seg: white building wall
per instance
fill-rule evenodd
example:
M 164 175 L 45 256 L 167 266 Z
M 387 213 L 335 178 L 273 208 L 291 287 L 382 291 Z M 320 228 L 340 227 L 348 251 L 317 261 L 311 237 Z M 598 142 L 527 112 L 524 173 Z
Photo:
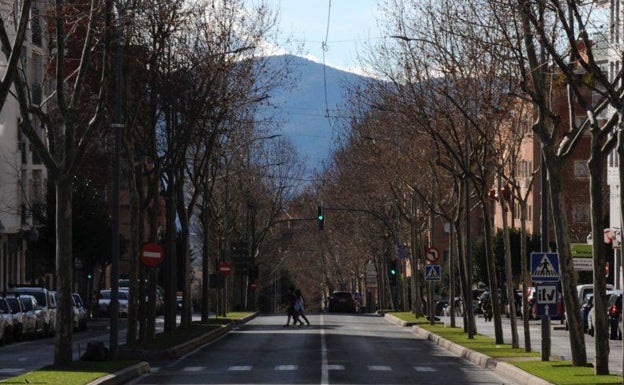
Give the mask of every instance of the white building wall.
M 32 197 L 33 187 L 32 172 L 33 168 L 42 169 L 41 188 L 45 186 L 47 177 L 42 165 L 33 165 L 31 148 L 25 137 L 20 134 L 18 125 L 20 118 L 18 103 L 10 94 L 0 111 L 0 271 L 0 291 L 7 290 L 9 284 L 18 283 L 24 283 L 25 267 L 26 244 L 23 230 L 30 230 L 34 224 L 30 212 L 24 210 L 24 203 L 29 201 Z M 45 42 L 44 35 L 40 33 L 42 43 L 38 46 L 32 44 L 32 24 L 29 24 L 26 43 L 23 50 L 26 67 L 24 71 L 31 86 L 33 73 L 40 83 L 43 73 L 43 68 L 32 68 L 33 55 L 45 52 Z M 0 11 L 12 42 L 15 37 L 16 26 L 14 17 L 19 17 L 21 10 L 21 0 L 0 0 Z M 43 31 L 43 20 L 44 0 L 34 0 L 31 12 L 31 21 L 39 20 L 39 32 Z M 0 77 L 5 73 L 7 62 L 7 57 L 0 53 Z

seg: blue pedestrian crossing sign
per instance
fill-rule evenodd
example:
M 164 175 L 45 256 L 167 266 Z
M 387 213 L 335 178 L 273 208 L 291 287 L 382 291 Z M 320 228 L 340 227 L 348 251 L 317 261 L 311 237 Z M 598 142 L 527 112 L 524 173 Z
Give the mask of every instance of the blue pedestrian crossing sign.
M 531 279 L 535 282 L 558 282 L 560 278 L 558 253 L 551 253 L 533 252 L 531 255 Z
M 428 281 L 440 281 L 441 279 L 441 266 L 439 265 L 425 265 L 425 280 Z

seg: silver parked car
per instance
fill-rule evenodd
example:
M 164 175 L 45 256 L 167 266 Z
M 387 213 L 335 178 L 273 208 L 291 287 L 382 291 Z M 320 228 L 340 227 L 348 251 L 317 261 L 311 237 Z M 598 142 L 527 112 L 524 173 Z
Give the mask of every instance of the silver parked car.
M 73 303 L 73 322 L 74 330 L 84 331 L 87 327 L 87 322 L 88 312 L 79 294 L 77 293 L 72 293 Z
M 14 340 L 14 328 L 16 323 L 14 319 L 13 313 L 7 301 L 4 297 L 0 297 L 0 318 L 3 318 L 4 322 L 4 339 L 5 343 L 12 343 Z
M 31 337 L 42 335 L 45 335 L 45 316 L 41 306 L 37 302 L 36 298 L 33 295 L 23 294 L 17 297 L 22 306 L 25 317 L 25 322 L 26 334 Z
M 110 309 L 109 311 L 111 296 L 111 289 L 104 289 L 100 290 L 100 294 L 98 300 L 98 305 L 97 312 L 99 316 L 110 316 Z M 119 313 L 120 316 L 126 316 L 126 318 L 128 314 L 129 298 L 129 292 L 125 290 L 118 290 Z
M 27 331 L 28 327 L 25 323 L 30 321 L 27 319 L 21 303 L 16 297 L 12 296 L 7 296 L 6 300 L 13 314 L 14 321 L 14 325 L 13 329 L 14 333 L 14 340 L 19 341 L 23 341 L 28 335 Z

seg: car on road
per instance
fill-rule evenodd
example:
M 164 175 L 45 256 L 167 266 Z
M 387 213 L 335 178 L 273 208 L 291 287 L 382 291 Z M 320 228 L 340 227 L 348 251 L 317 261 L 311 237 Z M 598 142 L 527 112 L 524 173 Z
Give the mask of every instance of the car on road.
M 4 318 L 4 329 L 5 343 L 11 343 L 14 341 L 16 321 L 10 306 L 7 301 L 4 297 L 0 297 L 0 318 Z
M 99 294 L 97 311 L 99 316 L 110 316 L 111 289 L 102 289 Z M 128 316 L 129 296 L 129 291 L 125 290 L 118 290 L 118 299 L 119 307 L 118 312 L 119 316 Z
M 328 307 L 328 312 L 351 313 L 356 313 L 356 308 L 355 301 L 353 296 L 350 292 L 344 291 L 334 291 L 330 297 Z

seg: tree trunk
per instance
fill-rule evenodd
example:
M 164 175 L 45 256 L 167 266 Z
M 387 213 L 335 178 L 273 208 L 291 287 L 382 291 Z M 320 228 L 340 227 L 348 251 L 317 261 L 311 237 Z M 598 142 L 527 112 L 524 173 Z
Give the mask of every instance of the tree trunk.
M 420 257 L 420 252 L 418 238 L 418 223 L 416 214 L 417 212 L 417 195 L 414 191 L 412 194 L 412 207 L 410 233 L 412 246 L 411 251 L 412 259 L 411 257 L 412 269 L 412 282 L 413 286 L 412 290 L 413 296 L 413 311 L 416 317 L 424 317 L 423 310 L 421 287 Z
M 504 242 L 506 287 L 509 307 L 509 314 L 511 326 L 512 342 L 512 348 L 519 348 L 519 338 L 518 333 L 516 312 L 515 295 L 515 289 L 513 281 L 513 276 L 511 262 L 512 257 L 510 247 L 510 239 L 508 221 L 508 201 L 502 191 L 502 179 L 499 173 L 498 180 L 498 193 L 502 211 L 503 237 Z
M 568 231 L 567 211 L 561 184 L 561 161 L 554 156 L 547 153 L 545 148 L 546 165 L 548 170 L 549 187 L 549 191 L 551 198 L 552 216 L 557 242 L 560 266 L 561 281 L 564 293 L 569 294 L 564 296 L 565 306 L 566 309 L 576 309 L 567 312 L 569 331 L 569 335 L 573 366 L 583 366 L 587 365 L 587 359 L 583 329 L 579 311 L 575 311 L 580 308 L 576 286 L 577 284 L 577 276 L 574 270 L 571 256 L 570 241 Z
M 602 240 L 603 228 L 602 220 L 604 209 L 602 194 L 604 169 L 604 161 L 601 151 L 600 130 L 592 123 L 591 136 L 591 154 L 588 164 L 590 179 L 591 224 L 593 239 L 592 251 L 593 255 L 593 263 L 595 322 L 595 347 L 596 355 L 594 367 L 595 374 L 600 375 L 609 374 L 609 329 L 606 314 L 606 280 L 605 275 L 606 271 L 605 244 Z
M 525 352 L 531 352 L 530 328 L 529 321 L 530 310 L 529 308 L 527 288 L 529 287 L 529 271 L 527 249 L 527 233 L 526 229 L 527 207 L 526 201 L 523 198 L 520 202 L 520 218 L 521 220 L 520 247 L 522 279 L 522 302 L 523 300 L 522 313 L 524 334 L 525 348 Z
M 502 326 L 500 300 L 498 294 L 498 290 L 499 286 L 498 281 L 495 256 L 493 250 L 493 244 L 492 227 L 490 215 L 490 211 L 488 207 L 488 202 L 482 202 L 481 206 L 483 211 L 484 221 L 485 248 L 488 270 L 488 276 L 491 295 L 493 318 L 495 333 L 495 342 L 498 344 L 503 344 L 504 340 Z
M 67 176 L 59 176 L 55 179 L 56 183 L 56 259 L 57 285 L 57 307 L 54 362 L 54 366 L 68 366 L 73 360 L 72 350 L 73 316 L 72 299 L 72 282 L 73 278 L 72 245 L 72 178 Z
M 176 188 L 177 196 L 177 201 L 178 217 L 180 222 L 181 232 L 180 236 L 181 240 L 180 261 L 182 268 L 184 280 L 182 284 L 184 288 L 182 295 L 183 306 L 181 316 L 180 328 L 189 328 L 192 322 L 190 282 L 191 271 L 190 260 L 190 253 L 189 234 L 190 232 L 188 211 L 184 201 L 184 190 L 182 187 L 184 186 L 183 177 L 178 182 L 178 188 Z

